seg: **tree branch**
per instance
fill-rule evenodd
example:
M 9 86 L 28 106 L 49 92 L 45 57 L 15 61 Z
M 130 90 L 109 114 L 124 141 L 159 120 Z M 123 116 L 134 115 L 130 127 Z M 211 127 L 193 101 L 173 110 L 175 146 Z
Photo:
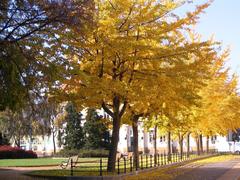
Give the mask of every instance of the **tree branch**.
M 127 107 L 127 103 L 128 104 L 126 100 L 125 99 L 122 109 L 121 109 L 119 114 L 120 118 L 121 118 L 125 111 Z
M 107 106 L 104 101 L 102 104 L 102 107 L 107 114 L 109 114 L 113 119 L 114 114 L 113 113 Z

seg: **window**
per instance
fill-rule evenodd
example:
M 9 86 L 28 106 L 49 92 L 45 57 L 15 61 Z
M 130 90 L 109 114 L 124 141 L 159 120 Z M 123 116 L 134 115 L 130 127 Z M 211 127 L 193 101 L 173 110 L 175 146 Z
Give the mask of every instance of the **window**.
M 149 133 L 149 142 L 151 143 L 153 141 L 154 137 L 154 131 L 152 129 Z
M 38 139 L 36 138 L 32 138 L 32 143 L 34 144 L 38 144 Z
M 160 136 L 160 142 L 165 142 L 166 140 L 165 136 Z
M 215 144 L 216 140 L 217 140 L 217 136 L 215 135 L 213 136 L 211 136 L 211 143 L 214 144 Z
M 20 140 L 20 144 L 25 144 L 27 143 L 23 140 Z
M 133 130 L 131 128 L 130 130 L 130 134 L 132 137 L 133 133 Z

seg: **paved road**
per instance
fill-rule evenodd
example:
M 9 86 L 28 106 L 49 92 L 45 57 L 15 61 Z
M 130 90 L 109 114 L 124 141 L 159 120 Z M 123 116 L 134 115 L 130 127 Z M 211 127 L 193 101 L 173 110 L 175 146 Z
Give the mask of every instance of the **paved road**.
M 240 159 L 237 159 L 233 160 L 222 162 L 208 164 L 189 170 L 186 168 L 182 168 L 183 171 L 187 171 L 183 174 L 178 176 L 173 180 L 237 180 L 238 177 L 240 177 Z

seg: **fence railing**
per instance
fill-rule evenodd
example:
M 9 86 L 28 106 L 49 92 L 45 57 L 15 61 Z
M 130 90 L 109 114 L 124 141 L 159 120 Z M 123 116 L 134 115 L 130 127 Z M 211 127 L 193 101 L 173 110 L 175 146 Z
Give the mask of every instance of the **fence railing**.
M 169 155 L 165 153 L 159 154 L 145 154 L 139 155 L 139 163 L 134 162 L 134 158 L 132 157 L 125 157 L 119 158 L 116 160 L 115 169 L 115 174 L 124 174 L 136 171 L 150 168 L 163 166 L 165 165 L 172 164 L 189 160 L 202 156 L 209 155 L 217 153 L 217 151 L 213 149 L 212 149 L 207 152 L 203 152 L 199 155 L 198 153 L 193 151 L 188 153 L 186 152 L 182 153 L 182 155 L 179 153 L 172 153 Z M 107 171 L 107 159 L 105 158 L 100 158 L 97 160 L 93 160 L 77 162 L 76 166 L 73 166 L 73 164 L 71 161 L 70 172 L 71 176 L 73 176 L 75 172 L 83 172 L 101 176 L 109 174 Z

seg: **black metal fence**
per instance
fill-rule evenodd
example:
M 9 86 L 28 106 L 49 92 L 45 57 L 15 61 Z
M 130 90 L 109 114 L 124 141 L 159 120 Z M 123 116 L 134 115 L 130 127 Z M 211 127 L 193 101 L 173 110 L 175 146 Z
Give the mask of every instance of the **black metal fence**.
M 194 151 L 187 153 L 185 152 L 181 154 L 179 153 L 173 153 L 169 155 L 165 153 L 151 155 L 153 154 L 145 154 L 139 155 L 139 163 L 134 162 L 134 158 L 132 157 L 125 157 L 119 158 L 116 160 L 115 169 L 115 174 L 125 174 L 131 172 L 150 168 L 163 166 L 165 165 L 172 164 L 189 160 L 203 156 L 214 154 L 218 153 L 217 152 L 216 150 L 212 149 L 207 152 L 203 152 L 200 154 L 196 153 L 198 152 L 192 152 Z M 89 173 L 89 175 L 95 175 L 101 176 L 109 174 L 107 171 L 107 159 L 105 158 L 101 158 L 98 160 L 93 160 L 77 162 L 75 166 L 71 160 L 70 173 L 72 177 L 76 171 L 78 175 L 80 171 L 81 172 Z

